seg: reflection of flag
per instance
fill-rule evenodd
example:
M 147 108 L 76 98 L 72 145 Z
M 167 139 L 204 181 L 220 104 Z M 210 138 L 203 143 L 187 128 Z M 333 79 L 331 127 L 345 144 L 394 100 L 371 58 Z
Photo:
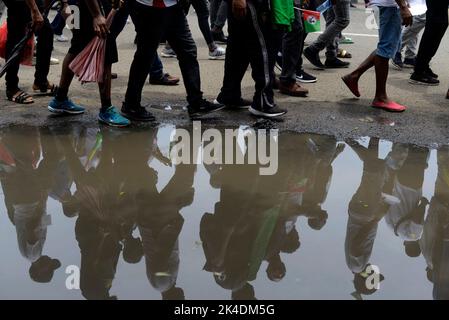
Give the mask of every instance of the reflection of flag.
M 320 26 L 320 12 L 316 11 L 304 10 L 302 10 L 303 15 L 304 25 L 306 33 L 308 33 L 320 31 L 321 27 Z

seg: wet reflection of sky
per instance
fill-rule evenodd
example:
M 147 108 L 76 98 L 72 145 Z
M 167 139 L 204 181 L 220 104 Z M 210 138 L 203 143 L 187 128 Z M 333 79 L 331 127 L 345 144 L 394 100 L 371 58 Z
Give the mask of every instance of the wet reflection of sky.
M 345 241 L 348 216 L 348 205 L 359 186 L 364 165 L 347 144 L 344 150 L 333 163 L 333 175 L 326 200 L 322 205 L 322 209 L 327 210 L 328 218 L 324 227 L 318 231 L 310 228 L 305 217 L 298 217 L 296 224 L 302 246 L 292 254 L 280 253 L 286 268 L 286 276 L 279 282 L 270 281 L 266 275 L 267 262 L 263 261 L 255 280 L 250 282 L 258 299 L 354 299 L 353 274 L 345 261 Z M 60 203 L 50 197 L 47 203 L 47 213 L 51 215 L 52 223 L 48 228 L 43 254 L 61 260 L 62 267 L 56 270 L 51 282 L 43 284 L 32 281 L 28 273 L 30 263 L 19 253 L 16 229 L 7 217 L 2 189 L 0 216 L 0 241 L 2 245 L 0 269 L 0 299 L 80 299 L 84 298 L 79 290 L 67 290 L 65 284 L 67 276 L 64 271 L 67 266 L 80 264 L 80 249 L 74 233 L 76 218 L 68 218 L 63 215 Z M 210 186 L 210 174 L 201 164 L 197 169 L 193 185 L 195 192 L 192 204 L 180 210 L 184 221 L 179 237 L 179 268 L 176 286 L 182 288 L 187 299 L 231 299 L 231 292 L 217 285 L 211 273 L 203 270 L 206 260 L 200 236 L 200 222 L 205 212 L 214 213 L 214 206 L 220 199 L 220 190 Z M 396 237 L 383 218 L 379 223 L 376 238 L 369 262 L 380 267 L 385 280 L 381 282 L 380 290 L 369 296 L 363 294 L 363 299 L 432 299 L 433 284 L 426 279 L 426 262 L 422 255 L 416 258 L 406 256 L 401 239 Z M 151 286 L 146 274 L 145 258 L 136 264 L 127 264 L 120 255 L 110 294 L 122 299 L 161 299 L 161 294 Z M 430 200 L 434 194 L 437 171 L 437 150 L 431 150 L 423 185 L 423 196 Z M 158 172 L 157 190 L 161 191 L 170 180 L 175 172 L 174 167 L 167 167 L 154 158 L 149 164 Z M 163 155 L 168 153 L 169 132 L 174 128 L 166 126 L 158 130 L 158 144 Z M 392 148 L 392 142 L 380 141 L 379 158 L 385 159 Z M 360 143 L 366 147 L 369 139 L 361 139 Z M 235 177 L 235 183 L 240 184 L 239 177 Z M 137 228 L 133 235 L 140 235 Z M 76 192 L 73 184 L 71 190 Z

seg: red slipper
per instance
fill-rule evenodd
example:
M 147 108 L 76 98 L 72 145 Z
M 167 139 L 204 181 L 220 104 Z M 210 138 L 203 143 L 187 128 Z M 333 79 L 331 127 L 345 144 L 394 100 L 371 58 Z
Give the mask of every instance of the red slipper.
M 383 109 L 390 112 L 402 112 L 406 110 L 407 108 L 404 106 L 392 101 L 386 102 L 374 101 L 371 106 L 375 108 Z
M 354 83 L 349 80 L 348 76 L 345 76 L 341 78 L 342 80 L 353 94 L 357 97 L 360 97 L 360 93 L 358 88 L 357 83 Z

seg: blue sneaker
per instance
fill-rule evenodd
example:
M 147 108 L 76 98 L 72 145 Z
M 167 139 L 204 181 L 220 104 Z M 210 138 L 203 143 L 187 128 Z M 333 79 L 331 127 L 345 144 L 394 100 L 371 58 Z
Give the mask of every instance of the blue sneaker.
M 100 111 L 98 118 L 99 122 L 103 123 L 110 126 L 119 127 L 124 127 L 129 126 L 131 122 L 126 118 L 121 115 L 116 109 L 114 106 L 110 107 L 104 111 Z
M 54 98 L 49 102 L 48 109 L 49 111 L 53 113 L 64 114 L 73 114 L 71 115 L 81 114 L 85 112 L 85 108 L 82 107 L 74 103 L 69 99 L 63 100 L 65 101 L 60 101 L 55 98 Z

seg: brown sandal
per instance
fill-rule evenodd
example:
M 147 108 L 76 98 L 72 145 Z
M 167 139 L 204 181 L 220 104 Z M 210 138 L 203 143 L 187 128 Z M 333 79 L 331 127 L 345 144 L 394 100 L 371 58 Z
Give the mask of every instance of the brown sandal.
M 47 84 L 42 86 L 41 86 L 34 84 L 33 85 L 33 91 L 36 93 L 34 94 L 45 96 L 55 96 L 57 92 L 58 88 L 58 86 L 54 84 L 47 82 Z
M 30 104 L 34 103 L 34 101 L 32 97 L 27 93 L 20 89 L 18 89 L 15 93 L 11 94 L 10 92 L 7 92 L 7 99 L 15 103 L 22 104 Z
M 350 53 L 343 49 L 339 49 L 337 56 L 339 58 L 343 58 L 348 59 L 352 58 L 352 55 Z

